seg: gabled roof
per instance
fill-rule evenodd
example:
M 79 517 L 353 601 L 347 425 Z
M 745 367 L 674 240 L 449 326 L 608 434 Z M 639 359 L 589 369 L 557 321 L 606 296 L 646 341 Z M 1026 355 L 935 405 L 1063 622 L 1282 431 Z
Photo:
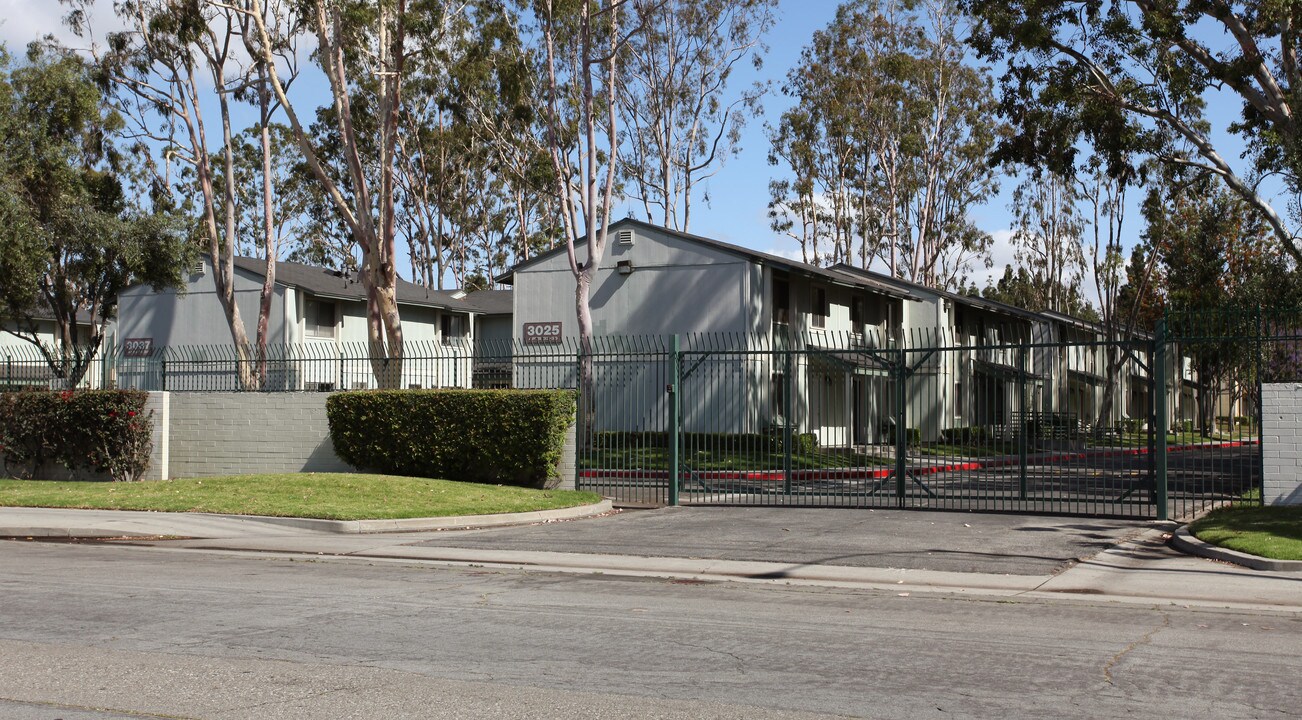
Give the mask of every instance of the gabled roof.
M 1054 311 L 1044 311 L 1040 314 L 1055 321 L 1102 335 L 1106 335 L 1107 329 L 1103 324 Z M 1131 331 L 1131 335 L 1138 338 L 1151 339 L 1152 335 L 1145 331 L 1137 329 Z M 1125 328 L 1118 328 L 1119 333 Z
M 661 233 L 730 254 L 792 274 L 815 278 L 839 285 L 870 290 L 877 293 L 900 299 L 917 300 L 918 296 L 907 289 L 878 282 L 874 279 L 845 274 L 830 268 L 824 268 L 701 236 L 666 228 L 632 218 L 626 218 L 611 223 L 607 229 L 608 233 L 624 227 L 643 229 Z M 519 264 L 495 279 L 498 283 L 511 283 L 515 272 L 532 266 L 565 252 L 565 245 L 560 245 Z M 576 246 L 586 240 L 579 238 L 576 242 Z
M 302 289 L 318 297 L 343 300 L 364 302 L 366 297 L 364 288 L 359 280 L 339 271 L 290 261 L 276 261 L 276 283 L 286 286 Z M 455 292 L 436 290 L 398 278 L 396 282 L 397 301 L 402 304 L 453 310 L 464 312 L 482 312 L 465 300 L 469 295 L 458 297 Z M 237 257 L 233 261 L 236 267 L 260 277 L 265 277 L 265 261 L 259 258 Z
M 51 321 L 55 320 L 55 314 L 48 304 L 43 299 L 38 301 L 36 305 L 30 309 L 30 319 L 37 320 Z M 80 325 L 91 325 L 97 322 L 89 310 L 84 308 L 77 310 L 76 315 L 75 324 Z
M 927 287 L 910 281 L 885 275 L 861 268 L 843 264 L 838 264 L 831 269 L 876 280 L 880 282 L 913 290 L 932 294 L 949 299 L 956 303 L 1003 315 L 1009 315 L 1033 322 L 1044 322 L 1045 318 L 1038 313 L 1004 303 L 980 297 L 964 295 L 950 291 Z
M 502 290 L 477 290 L 465 295 L 462 299 L 465 304 L 473 308 L 477 312 L 488 315 L 496 315 L 511 314 L 513 310 L 513 290 L 506 289 Z

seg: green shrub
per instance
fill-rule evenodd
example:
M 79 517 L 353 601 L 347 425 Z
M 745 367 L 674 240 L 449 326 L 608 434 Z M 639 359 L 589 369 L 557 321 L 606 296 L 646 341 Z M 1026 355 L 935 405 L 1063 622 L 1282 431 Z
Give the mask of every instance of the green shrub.
M 973 426 L 969 427 L 962 427 L 950 428 L 941 430 L 941 438 L 944 443 L 954 445 L 979 444 L 985 441 L 987 435 L 986 428 L 982 426 Z
M 482 482 L 540 488 L 554 488 L 562 481 L 557 470 L 567 430 L 575 418 L 576 393 L 569 391 L 492 390 L 389 390 L 334 393 L 326 402 L 332 442 L 338 456 L 358 469 L 389 474 Z
M 152 446 L 152 411 L 144 411 L 147 393 L 133 390 L 89 390 L 85 391 L 29 391 L 0 394 L 0 448 L 6 468 L 10 473 L 31 476 L 49 463 L 57 463 L 73 472 L 74 477 L 84 477 L 91 472 L 105 474 L 114 481 L 138 480 L 148 468 Z
M 917 447 L 921 445 L 921 439 L 922 437 L 920 428 L 909 427 L 911 428 L 906 428 L 906 439 L 909 447 Z
M 1120 423 L 1124 431 L 1128 433 L 1135 434 L 1142 432 L 1144 428 L 1145 420 L 1142 418 L 1124 418 Z
M 817 450 L 818 446 L 817 437 L 812 433 L 803 433 L 793 436 L 795 446 L 793 452 L 797 454 L 808 455 L 814 454 Z

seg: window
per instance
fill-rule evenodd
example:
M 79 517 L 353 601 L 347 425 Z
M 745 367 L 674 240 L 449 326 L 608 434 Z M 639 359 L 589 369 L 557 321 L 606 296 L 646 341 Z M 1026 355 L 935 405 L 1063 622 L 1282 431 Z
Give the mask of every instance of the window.
M 825 288 L 815 287 L 812 292 L 812 305 L 811 310 L 812 320 L 811 325 L 816 328 L 822 328 L 826 326 L 826 321 L 829 311 L 826 290 Z
M 465 334 L 464 329 L 464 318 L 459 315 L 454 315 L 445 313 L 441 315 L 441 333 L 443 345 L 458 344 Z
M 790 315 L 790 291 L 789 284 L 786 278 L 775 275 L 773 279 L 773 296 L 774 322 L 780 324 L 788 324 Z
M 337 308 L 334 302 L 325 301 L 314 299 L 308 299 L 305 304 L 305 334 L 309 337 L 336 338 Z
M 859 332 L 864 321 L 864 298 L 852 298 L 849 310 L 850 314 L 851 332 Z

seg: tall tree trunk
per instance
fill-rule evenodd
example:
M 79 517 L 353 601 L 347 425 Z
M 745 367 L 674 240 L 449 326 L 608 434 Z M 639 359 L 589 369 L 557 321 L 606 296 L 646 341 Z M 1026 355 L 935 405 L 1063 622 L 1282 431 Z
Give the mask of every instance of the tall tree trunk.
M 262 67 L 258 71 L 259 80 L 258 95 L 261 126 L 260 131 L 260 141 L 262 156 L 262 182 L 264 281 L 261 289 L 256 333 L 257 373 L 258 382 L 264 388 L 267 384 L 267 359 L 269 336 L 269 320 L 274 293 L 278 248 L 274 219 L 274 191 L 272 173 L 272 150 L 270 132 L 271 100 L 267 85 L 266 69 Z

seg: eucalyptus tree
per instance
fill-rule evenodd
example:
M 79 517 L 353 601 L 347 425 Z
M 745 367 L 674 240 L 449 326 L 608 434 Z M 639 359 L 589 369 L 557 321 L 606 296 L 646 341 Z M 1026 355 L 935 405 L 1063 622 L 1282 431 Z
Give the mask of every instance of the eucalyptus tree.
M 1098 161 L 1092 161 L 1075 173 L 1076 194 L 1087 228 L 1087 256 L 1104 336 L 1105 378 L 1116 378 L 1127 359 L 1124 346 L 1153 328 L 1154 316 L 1154 289 L 1162 283 L 1155 253 L 1145 252 L 1142 244 L 1133 247 L 1128 262 L 1123 244 L 1127 205 L 1127 191 L 1136 179 L 1127 174 L 1112 177 Z M 1096 423 L 1100 428 L 1108 423 L 1115 399 L 1116 383 L 1105 383 Z
M 1056 174 L 1031 171 L 1014 191 L 1010 205 L 1014 219 L 1011 240 L 1019 267 L 1026 270 L 1035 296 L 1027 308 L 1068 313 L 1078 309 L 1085 268 L 1084 238 L 1085 220 L 1077 206 L 1078 195 L 1073 181 Z
M 737 66 L 746 62 L 758 70 L 767 48 L 761 40 L 774 23 L 776 0 L 668 0 L 664 2 L 633 4 L 634 19 L 641 29 L 631 39 L 623 59 L 624 90 L 619 99 L 624 148 L 621 165 L 630 198 L 641 203 L 648 220 L 683 232 L 689 229 L 692 201 L 700 183 L 716 173 L 726 158 L 740 150 L 740 136 L 748 115 L 756 114 L 768 83 L 755 83 L 738 93 L 729 93 L 729 83 Z
M 987 161 L 1001 127 L 990 119 L 995 102 L 987 70 L 968 59 L 963 41 L 968 31 L 965 18 L 949 0 L 856 0 L 840 7 L 832 24 L 816 34 L 782 89 L 796 104 L 771 130 L 770 162 L 788 175 L 772 181 L 770 209 L 775 229 L 786 232 L 799 224 L 811 243 L 823 241 L 832 247 L 826 259 L 868 266 L 880 262 L 890 274 L 935 287 L 958 287 L 974 261 L 986 263 L 991 239 L 968 218 L 967 209 L 988 199 L 997 190 L 996 171 Z
M 580 382 L 584 416 L 590 420 L 593 384 L 592 349 L 593 323 L 590 304 L 591 287 L 606 250 L 611 209 L 615 198 L 620 152 L 619 100 L 624 84 L 620 75 L 621 60 L 632 34 L 639 28 L 626 26 L 625 14 L 633 4 L 627 0 L 535 0 L 534 13 L 540 25 L 543 63 L 540 111 L 545 147 L 552 166 L 552 187 L 559 206 L 569 269 L 575 281 L 575 304 L 581 351 Z M 580 261 L 576 248 L 576 239 L 585 240 L 585 259 Z
M 263 0 L 248 0 L 254 35 L 249 45 L 265 63 L 270 83 L 307 166 L 361 254 L 359 277 L 366 292 L 367 330 L 373 373 L 381 387 L 396 387 L 401 381 L 403 334 L 396 295 L 398 215 L 398 139 L 402 129 L 403 91 L 420 57 L 436 48 L 446 35 L 448 20 L 462 9 L 442 0 L 310 0 L 297 4 L 299 22 L 290 28 L 306 28 L 317 45 L 314 56 L 328 83 L 332 121 L 327 139 L 336 145 L 343 171 L 337 174 L 325 165 L 321 146 L 289 98 L 273 53 L 285 41 L 266 20 Z M 371 113 L 373 121 L 368 134 L 357 121 L 359 110 Z
M 165 211 L 132 200 L 139 175 L 117 148 L 125 126 L 121 116 L 106 103 L 89 67 L 73 53 L 33 44 L 22 64 L 5 68 L 0 83 L 0 220 L 7 237 L 0 245 L 0 317 L 7 320 L 5 330 L 30 343 L 41 353 L 53 375 L 72 388 L 82 380 L 103 343 L 104 323 L 114 315 L 119 291 L 132 283 L 146 283 L 158 289 L 179 286 L 188 255 L 183 234 Z M 48 316 L 54 320 L 53 342 L 48 342 L 39 331 L 38 320 Z M 88 334 L 78 334 L 79 318 L 91 320 Z
M 537 122 L 538 55 L 527 46 L 516 7 L 491 0 L 469 1 L 431 61 L 441 69 L 411 79 L 403 119 L 406 130 L 399 142 L 399 179 L 408 216 L 408 240 L 416 278 L 425 285 L 440 287 L 447 272 L 460 284 L 471 272 L 492 277 L 490 265 L 502 268 L 528 256 L 539 243 L 538 231 L 547 224 L 546 209 L 553 206 L 550 181 L 540 167 L 548 163 Z
M 1293 106 L 1302 75 L 1298 58 L 1302 4 L 1272 0 L 1215 0 L 1177 3 L 1164 0 L 1043 0 L 1009 3 L 963 0 L 963 6 L 979 20 L 972 42 L 982 57 L 1006 67 L 1001 82 L 1001 110 L 1016 130 L 999 144 L 997 157 L 1065 173 L 1071 173 L 1082 141 L 1103 158 L 1109 175 L 1121 176 L 1135 159 L 1154 158 L 1164 165 L 1193 170 L 1219 179 L 1262 217 L 1285 253 L 1302 262 L 1298 230 L 1302 181 L 1302 129 Z M 1219 120 L 1207 112 L 1210 105 L 1232 105 L 1232 119 Z
M 248 55 L 245 41 L 251 10 L 247 4 L 168 0 L 125 0 L 114 7 L 125 29 L 107 34 L 104 47 L 93 45 L 88 49 L 115 109 L 126 119 L 137 142 L 133 152 L 147 158 L 157 187 L 171 194 L 170 203 L 198 216 L 193 231 L 212 264 L 212 279 L 238 359 L 237 367 L 240 386 L 252 390 L 265 382 L 268 321 L 274 289 L 276 250 L 271 227 L 260 237 L 266 278 L 261 294 L 254 341 L 250 341 L 235 291 L 234 257 L 239 247 L 239 220 L 244 204 L 263 203 L 262 215 L 269 219 L 273 193 L 266 171 L 261 201 L 238 195 L 237 140 L 232 104 L 253 97 L 265 127 L 270 119 L 266 63 Z M 295 73 L 293 45 L 282 41 L 266 50 L 270 62 L 284 65 L 281 75 L 290 83 Z M 92 35 L 87 8 L 94 0 L 63 0 L 74 8 L 70 20 L 77 34 Z M 264 167 L 272 161 L 272 150 L 263 132 L 261 159 Z M 285 9 L 280 0 L 267 8 L 276 17 Z

